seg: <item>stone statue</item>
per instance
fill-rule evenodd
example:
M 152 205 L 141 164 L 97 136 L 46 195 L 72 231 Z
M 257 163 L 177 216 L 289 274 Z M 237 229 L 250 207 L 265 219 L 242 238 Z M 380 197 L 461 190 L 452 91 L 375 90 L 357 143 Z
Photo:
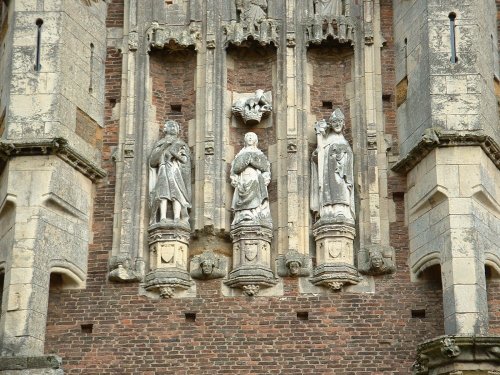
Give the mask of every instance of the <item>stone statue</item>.
M 169 205 L 171 208 L 173 221 L 177 222 L 181 221 L 187 224 L 189 218 L 187 209 L 191 207 L 191 161 L 188 147 L 186 143 L 179 139 L 180 126 L 176 121 L 168 120 L 163 127 L 164 137 L 155 144 L 149 160 L 150 173 L 149 186 L 150 210 L 151 208 L 150 225 L 158 223 L 168 223 L 167 215 Z
M 314 7 L 315 15 L 323 17 L 330 17 L 340 15 L 342 14 L 342 4 L 341 0 L 314 0 Z
M 267 187 L 271 179 L 270 168 L 270 164 L 267 158 L 260 149 L 257 148 L 258 142 L 257 134 L 250 132 L 245 134 L 245 146 L 236 156 L 232 163 L 230 175 L 231 184 L 235 189 L 232 202 L 232 207 L 234 214 L 233 226 L 241 223 L 271 226 L 271 221 Z
M 260 23 L 267 17 L 267 0 L 236 0 L 236 7 L 242 21 L 257 28 Z
M 310 204 L 316 220 L 354 223 L 355 214 L 353 180 L 353 154 L 350 146 L 343 134 L 343 129 L 345 124 L 343 112 L 337 108 L 332 114 L 328 121 L 322 120 L 315 123 L 315 129 L 317 137 L 317 148 L 312 154 Z
M 272 110 L 271 100 L 270 96 L 270 92 L 264 94 L 264 90 L 258 89 L 253 96 L 245 98 L 240 98 L 233 104 L 232 109 L 233 114 L 241 118 L 246 125 L 256 125 L 260 122 L 262 118 L 268 116 Z

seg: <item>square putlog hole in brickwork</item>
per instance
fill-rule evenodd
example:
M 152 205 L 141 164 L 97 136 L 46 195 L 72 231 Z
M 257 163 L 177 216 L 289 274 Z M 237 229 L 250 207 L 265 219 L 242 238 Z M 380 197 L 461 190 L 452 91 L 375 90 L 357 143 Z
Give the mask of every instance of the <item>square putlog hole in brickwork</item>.
M 298 311 L 297 314 L 297 319 L 302 320 L 307 320 L 309 319 L 309 315 L 307 311 Z
M 186 314 L 185 312 L 185 321 L 188 322 L 195 322 L 196 320 L 196 313 L 191 312 L 187 312 Z
M 328 109 L 333 109 L 333 102 L 331 101 L 322 101 L 322 107 Z
M 90 334 L 93 332 L 93 324 L 81 324 L 81 333 Z
M 414 318 L 418 318 L 422 319 L 425 318 L 426 314 L 426 310 L 424 309 L 412 309 L 411 312 L 411 317 Z
M 169 107 L 171 107 L 171 112 L 180 113 L 182 112 L 182 105 L 180 104 L 173 104 Z

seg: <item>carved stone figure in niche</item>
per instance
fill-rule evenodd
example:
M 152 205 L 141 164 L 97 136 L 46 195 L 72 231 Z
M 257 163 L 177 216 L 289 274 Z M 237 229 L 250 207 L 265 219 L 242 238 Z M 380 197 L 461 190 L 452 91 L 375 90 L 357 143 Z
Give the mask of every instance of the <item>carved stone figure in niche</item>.
M 150 221 L 150 225 L 158 223 L 167 223 L 167 219 L 168 207 L 171 206 L 173 222 L 177 222 L 181 221 L 187 224 L 189 218 L 187 209 L 191 207 L 191 161 L 188 145 L 178 137 L 180 130 L 180 126 L 176 121 L 168 120 L 163 127 L 164 137 L 155 144 L 149 160 L 150 172 L 149 186 L 150 196 L 150 206 L 151 212 Z
M 364 256 L 360 253 L 359 262 L 359 266 L 360 272 L 370 275 L 379 275 L 392 273 L 396 270 L 394 259 L 394 249 L 391 247 L 384 247 L 380 245 L 372 245 L 367 248 Z
M 328 221 L 354 223 L 355 214 L 353 180 L 353 154 L 350 146 L 343 134 L 343 130 L 345 123 L 344 115 L 340 109 L 335 109 L 328 121 L 322 120 L 315 123 L 315 129 L 317 137 L 317 149 L 313 152 L 311 170 L 311 189 L 310 204 L 317 220 Z
M 257 148 L 258 142 L 258 137 L 254 132 L 245 133 L 245 146 L 236 156 L 231 166 L 231 170 L 230 174 L 231 184 L 235 189 L 232 202 L 232 208 L 234 212 L 234 219 L 231 226 L 239 224 L 247 225 L 261 225 L 272 226 L 271 221 L 267 187 L 271 180 L 270 164 L 267 158 L 261 150 Z
M 241 118 L 245 124 L 250 126 L 257 125 L 260 121 L 271 113 L 272 109 L 272 101 L 270 92 L 263 93 L 265 92 L 259 88 L 252 97 L 242 98 L 238 99 L 232 106 L 232 111 L 234 115 Z
M 218 256 L 212 252 L 209 251 L 194 257 L 191 261 L 190 267 L 191 271 L 191 277 L 198 279 L 212 279 L 224 277 L 226 273 L 226 262 L 224 258 L 220 256 Z
M 323 17 L 330 17 L 340 15 L 342 14 L 342 0 L 314 0 L 314 11 L 316 15 Z
M 240 16 L 240 20 L 249 25 L 253 25 L 256 29 L 260 23 L 267 17 L 267 0 L 236 0 L 236 9 Z

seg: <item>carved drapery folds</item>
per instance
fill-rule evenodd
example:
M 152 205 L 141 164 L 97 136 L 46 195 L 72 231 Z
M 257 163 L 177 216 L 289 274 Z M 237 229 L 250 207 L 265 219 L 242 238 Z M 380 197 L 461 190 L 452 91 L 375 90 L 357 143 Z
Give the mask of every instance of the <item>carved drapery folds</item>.
M 149 159 L 149 202 L 150 214 L 148 231 L 149 235 L 148 240 L 150 251 L 150 270 L 145 279 L 145 289 L 152 291 L 158 291 L 161 297 L 165 298 L 172 297 L 177 289 L 188 289 L 192 283 L 187 269 L 188 259 L 188 249 L 190 234 L 189 215 L 188 211 L 191 207 L 191 158 L 187 144 L 179 138 L 180 127 L 177 122 L 168 119 L 163 128 L 164 137 L 155 143 Z
M 278 23 L 274 20 L 268 18 L 267 11 L 267 0 L 236 0 L 236 8 L 238 21 L 233 21 L 223 26 L 226 37 L 226 44 L 230 44 L 239 45 L 246 40 L 251 39 L 257 41 L 262 45 L 274 44 L 276 47 L 278 44 Z
M 256 295 L 261 287 L 269 287 L 275 285 L 277 281 L 270 267 L 272 231 L 272 225 L 267 187 L 271 179 L 270 164 L 267 158 L 258 147 L 258 139 L 255 133 L 250 132 L 245 135 L 245 146 L 236 156 L 232 163 L 230 176 L 232 185 L 235 189 L 232 202 L 232 209 L 234 213 L 234 219 L 231 225 L 231 235 L 233 242 L 233 270 L 229 273 L 228 278 L 225 282 L 229 287 L 242 288 L 247 295 Z
M 256 125 L 260 123 L 262 119 L 268 117 L 272 110 L 272 99 L 271 92 L 264 92 L 264 90 L 259 89 L 256 90 L 254 95 L 237 99 L 232 106 L 232 113 L 243 121 L 245 125 L 250 126 Z
M 354 199 L 353 166 L 353 151 L 342 133 L 345 124 L 343 112 L 337 108 L 332 114 L 328 121 L 322 120 L 315 123 L 315 130 L 317 137 L 317 147 L 312 156 L 311 169 L 310 206 L 314 216 L 313 236 L 316 242 L 317 263 L 311 280 L 313 284 L 327 286 L 334 290 L 340 290 L 345 283 L 356 284 L 360 279 L 354 264 L 354 255 L 353 244 L 356 233 L 354 225 L 355 212 Z
M 305 28 L 306 44 L 318 44 L 330 38 L 341 43 L 353 43 L 354 35 L 354 23 L 350 16 L 350 0 L 314 0 L 314 16 L 307 21 Z

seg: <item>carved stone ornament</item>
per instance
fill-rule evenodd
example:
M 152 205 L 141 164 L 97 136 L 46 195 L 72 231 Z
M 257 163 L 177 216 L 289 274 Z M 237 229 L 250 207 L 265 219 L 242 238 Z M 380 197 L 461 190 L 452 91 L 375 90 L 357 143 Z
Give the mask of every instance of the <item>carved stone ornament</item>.
M 263 287 L 269 287 L 275 285 L 277 281 L 270 267 L 271 253 L 272 227 L 267 187 L 271 179 L 270 170 L 270 164 L 267 158 L 258 147 L 258 139 L 256 133 L 246 133 L 245 138 L 245 146 L 236 156 L 231 167 L 231 183 L 235 190 L 232 203 L 234 215 L 230 233 L 233 241 L 233 268 L 224 283 L 230 287 L 240 288 L 248 295 L 255 295 Z
M 254 95 L 247 97 L 243 97 L 235 101 L 232 107 L 232 113 L 243 121 L 245 125 L 254 126 L 260 123 L 262 119 L 268 117 L 272 110 L 272 99 L 271 92 L 265 92 L 260 89 L 256 90 Z
M 224 29 L 226 36 L 226 44 L 230 44 L 239 45 L 249 39 L 257 41 L 262 45 L 274 44 L 276 47 L 278 44 L 278 25 L 276 21 L 268 18 L 267 13 L 267 0 L 236 0 L 236 8 L 238 17 L 238 21 L 233 21 L 225 25 Z
M 131 282 L 142 281 L 144 274 L 144 262 L 140 260 L 136 260 L 134 266 L 132 260 L 128 254 L 119 254 L 111 257 L 109 267 L 110 272 L 108 276 L 110 281 L 123 282 Z
M 313 44 L 319 44 L 329 39 L 335 40 L 341 43 L 345 43 L 349 42 L 353 45 L 354 37 L 354 24 L 350 16 L 350 0 L 345 1 L 345 5 L 343 6 L 344 1 L 338 0 L 314 0 L 314 16 L 306 22 L 305 29 L 305 35 L 306 45 Z
M 128 42 L 129 50 L 132 51 L 136 51 L 138 48 L 139 40 L 138 36 L 138 32 L 134 30 L 135 31 L 130 31 L 128 37 Z
M 417 358 L 412 368 L 414 375 L 443 374 L 449 372 L 451 368 L 459 369 L 465 373 L 475 373 L 481 370 L 481 373 L 488 373 L 492 371 L 497 371 L 500 358 L 500 336 L 441 336 L 423 343 L 418 346 L 417 353 Z
M 360 273 L 370 275 L 380 275 L 393 273 L 396 269 L 395 264 L 395 249 L 389 246 L 384 246 L 376 244 L 368 246 L 363 250 L 359 252 L 358 259 L 358 268 Z
M 314 127 L 317 135 L 317 147 L 312 156 L 311 171 L 310 206 L 314 216 L 313 235 L 316 243 L 317 265 L 314 269 L 311 281 L 314 285 L 321 285 L 336 291 L 340 290 L 344 284 L 357 284 L 361 279 L 354 265 L 354 252 L 353 245 L 356 232 L 354 225 L 355 212 L 354 199 L 353 155 L 351 147 L 342 133 L 345 124 L 343 112 L 339 109 L 335 109 L 328 121 L 323 120 L 316 122 Z
M 456 344 L 455 346 L 455 341 L 453 338 L 449 337 L 445 337 L 441 342 L 442 345 L 441 352 L 448 357 L 451 358 L 457 357 L 460 353 L 460 349 Z
M 194 256 L 190 263 L 190 273 L 192 278 L 197 279 L 207 279 L 205 280 L 220 278 L 224 277 L 226 274 L 227 263 L 224 257 L 217 255 L 210 251 L 207 251 L 200 255 Z
M 283 255 L 280 255 L 277 259 L 277 272 L 279 276 L 284 277 L 298 277 L 309 276 L 312 266 L 310 257 L 295 250 L 292 250 Z
M 190 237 L 190 230 L 188 210 L 191 206 L 191 160 L 188 145 L 178 138 L 180 128 L 177 122 L 168 120 L 162 128 L 164 135 L 153 147 L 149 160 L 149 199 L 150 215 L 148 233 L 148 237 L 150 261 L 150 271 L 145 278 L 145 290 L 156 292 L 163 298 L 171 298 L 177 289 L 187 289 L 193 284 L 187 270 L 188 248 Z
M 148 50 L 152 48 L 162 49 L 166 46 L 173 48 L 177 47 L 184 48 L 191 46 L 197 47 L 200 41 L 200 27 L 196 24 L 191 24 L 188 26 L 171 26 L 161 25 L 156 22 L 152 22 L 146 33 L 146 37 Z

